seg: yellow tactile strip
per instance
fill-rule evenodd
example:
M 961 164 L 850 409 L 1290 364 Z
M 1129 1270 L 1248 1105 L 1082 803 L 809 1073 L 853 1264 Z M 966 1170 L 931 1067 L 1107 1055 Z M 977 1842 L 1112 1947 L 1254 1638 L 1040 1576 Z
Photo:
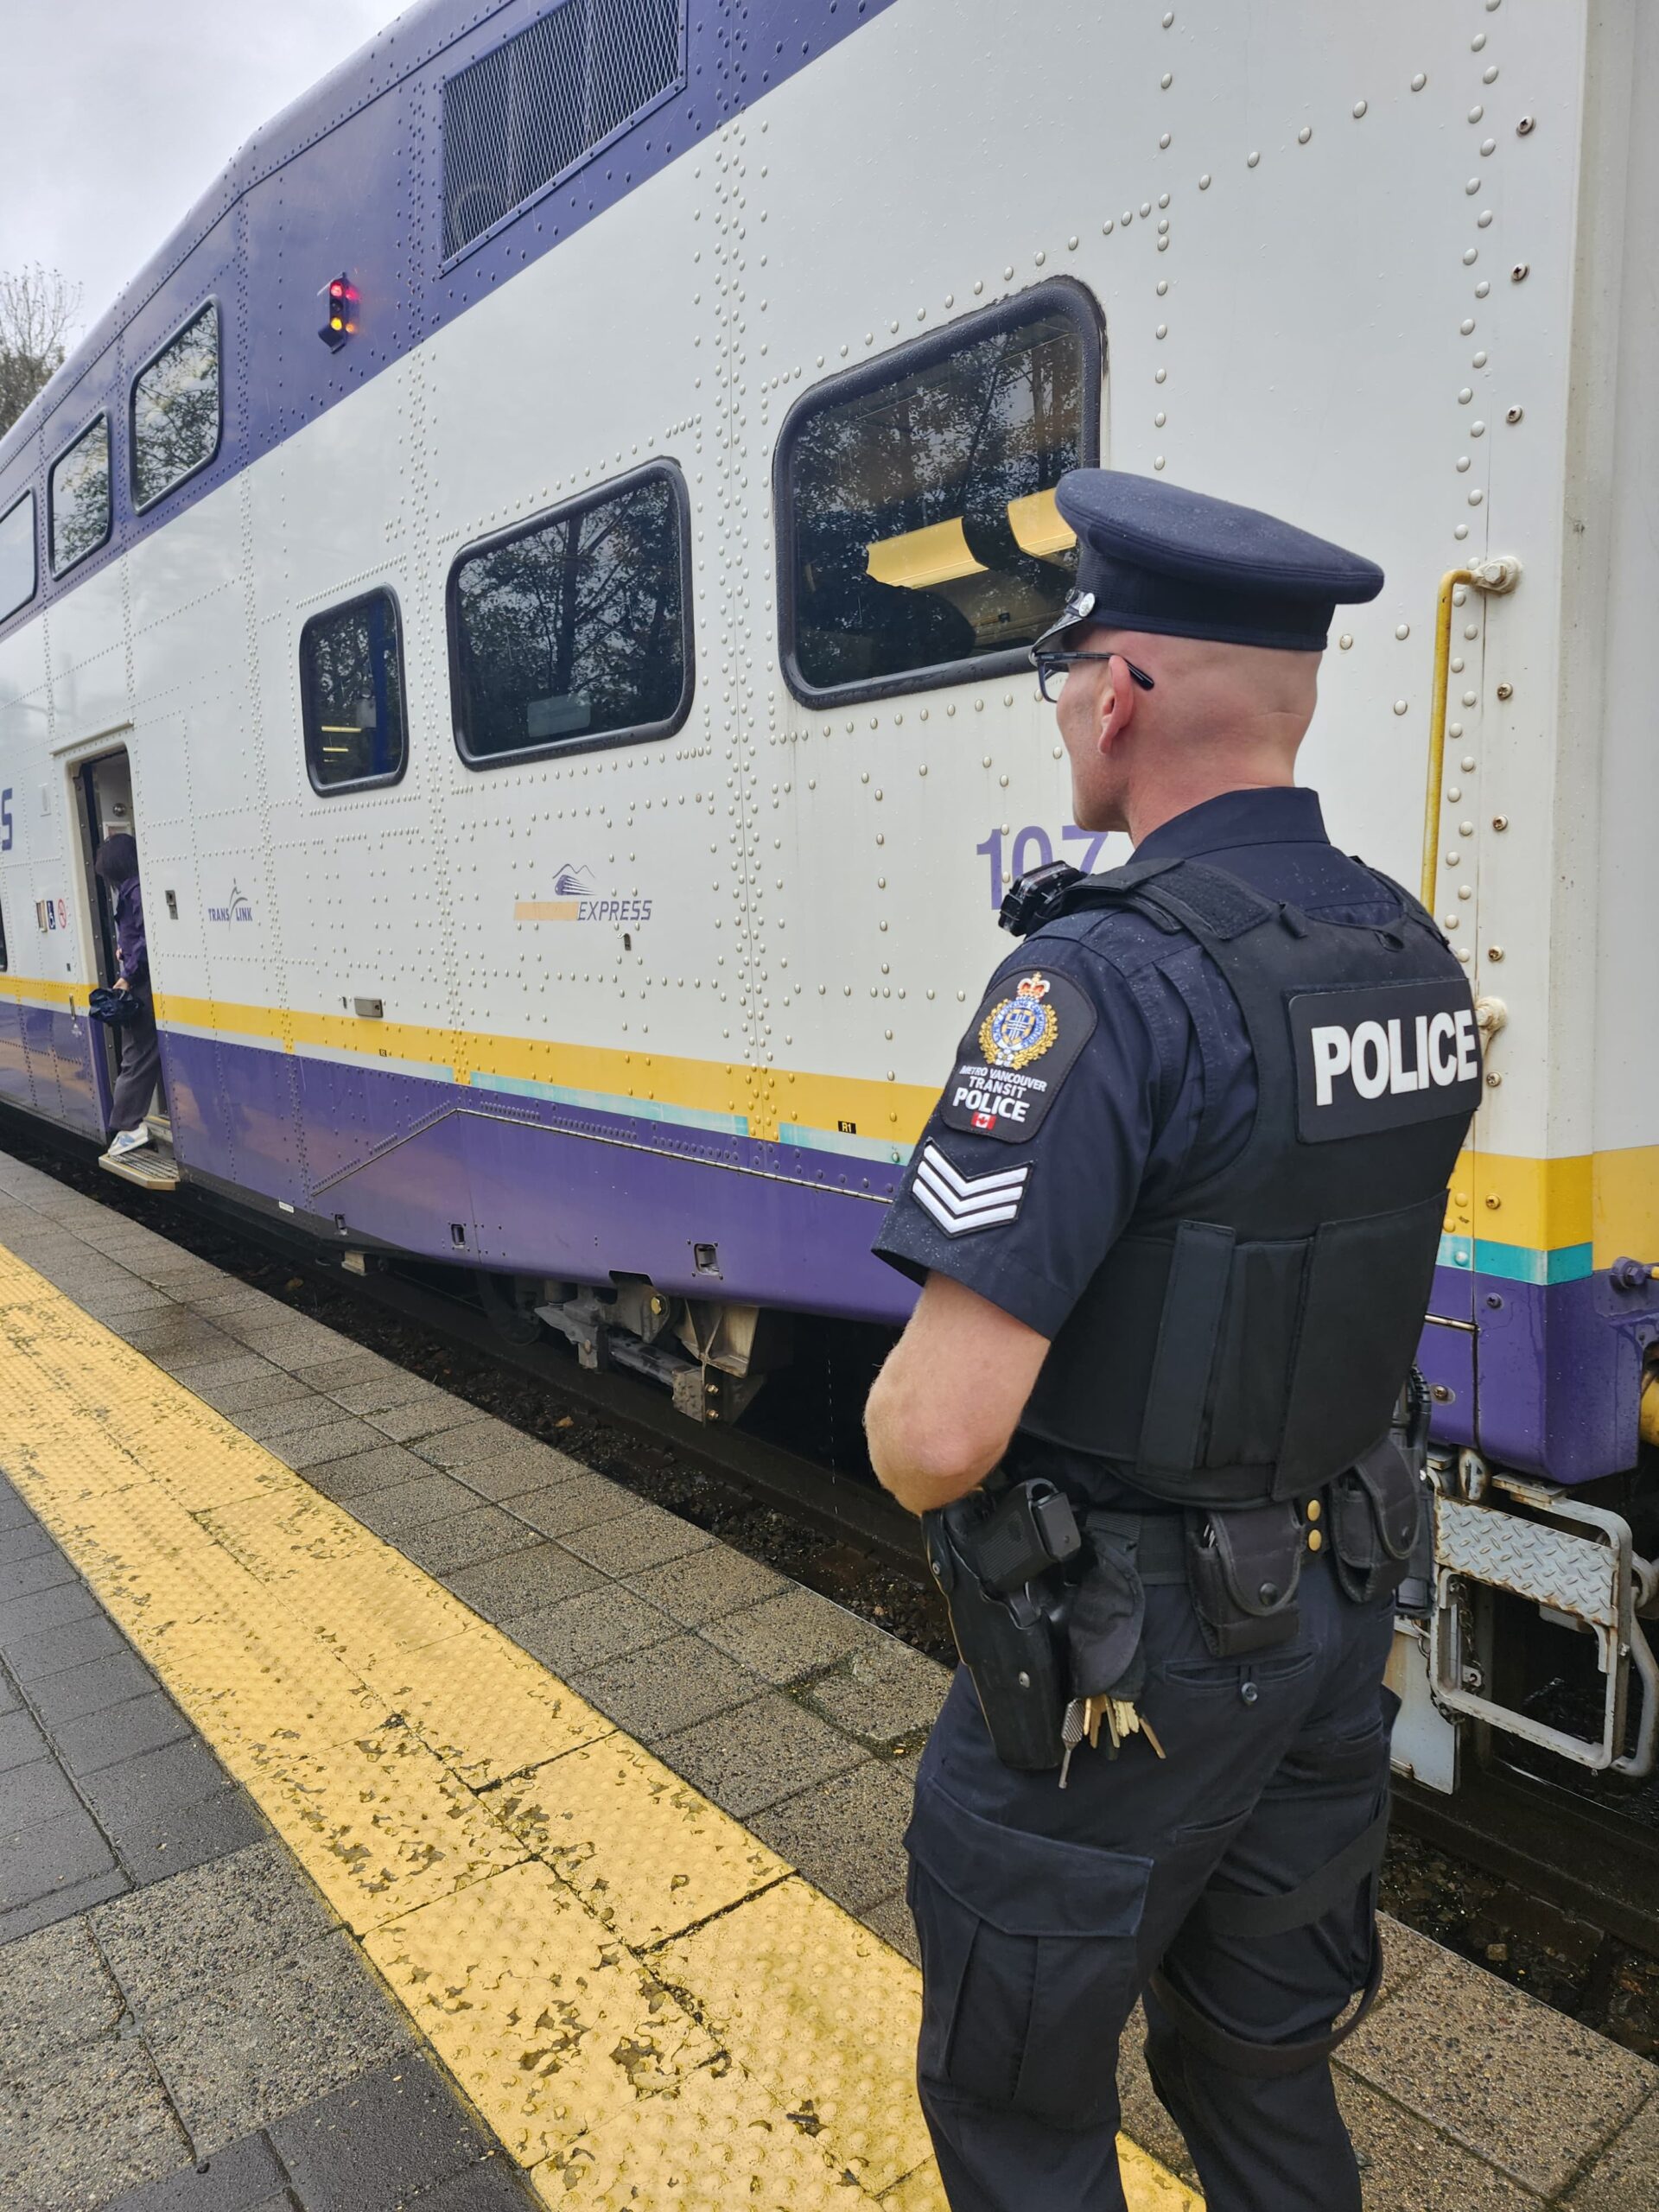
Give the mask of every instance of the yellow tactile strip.
M 15 1258 L 0 1249 L 0 1463 L 196 1726 L 253 1796 L 547 2203 L 632 2212 L 797 2212 L 880 2202 L 898 2212 L 940 2212 L 944 2201 L 911 2082 L 919 1989 L 909 1964 L 454 1598 Z M 1197 2212 L 1198 2200 L 1126 2140 L 1125 2177 L 1133 2212 Z

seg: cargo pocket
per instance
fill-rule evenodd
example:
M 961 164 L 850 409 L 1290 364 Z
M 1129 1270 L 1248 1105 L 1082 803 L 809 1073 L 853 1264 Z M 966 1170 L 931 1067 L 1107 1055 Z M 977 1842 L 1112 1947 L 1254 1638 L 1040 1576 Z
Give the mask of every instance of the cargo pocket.
M 1073 2129 L 1098 2123 L 1114 2113 L 1117 2040 L 1137 1992 L 1135 1943 L 1153 1861 L 1013 1830 L 968 1812 L 936 1783 L 923 1789 L 905 1842 L 911 1856 L 909 1894 L 923 1955 L 925 1996 L 918 2063 L 921 2075 L 964 2095 Z

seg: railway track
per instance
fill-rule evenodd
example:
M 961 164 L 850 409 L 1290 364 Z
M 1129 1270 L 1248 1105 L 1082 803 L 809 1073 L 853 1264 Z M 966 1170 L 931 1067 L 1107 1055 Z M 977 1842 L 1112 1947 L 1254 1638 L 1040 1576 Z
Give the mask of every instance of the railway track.
M 686 1421 L 659 1389 L 626 1372 L 582 1368 L 571 1346 L 550 1336 L 526 1344 L 505 1340 L 461 1278 L 414 1266 L 347 1274 L 296 1231 L 211 1197 L 180 1194 L 167 1209 L 99 1174 L 90 1147 L 52 1137 L 0 1109 L 0 1144 L 336 1327 L 413 1366 L 453 1358 L 464 1371 L 444 1370 L 447 1386 L 553 1436 L 575 1427 L 577 1448 L 615 1478 L 717 1526 L 726 1540 L 871 1615 L 910 1642 L 947 1657 L 948 1629 L 921 1560 L 913 1520 L 878 1489 L 863 1466 L 830 1466 L 764 1433 Z M 1563 2010 L 1659 2056 L 1659 1828 L 1586 1796 L 1578 1777 L 1522 1772 L 1487 1746 L 1452 1799 L 1401 1780 L 1382 1902 L 1398 1916 Z

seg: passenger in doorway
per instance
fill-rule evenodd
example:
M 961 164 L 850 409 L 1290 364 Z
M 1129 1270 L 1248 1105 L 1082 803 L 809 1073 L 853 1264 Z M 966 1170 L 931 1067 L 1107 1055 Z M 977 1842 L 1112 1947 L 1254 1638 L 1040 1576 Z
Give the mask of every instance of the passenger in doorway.
M 119 1026 L 120 1062 L 111 1103 L 111 1137 L 106 1157 L 116 1160 L 150 1141 L 146 1120 L 156 1088 L 160 1066 L 159 1047 L 149 993 L 146 938 L 136 842 L 130 834 L 118 831 L 104 838 L 95 858 L 95 872 L 109 888 L 113 900 L 118 971 L 113 988 L 133 1000 L 133 1013 Z

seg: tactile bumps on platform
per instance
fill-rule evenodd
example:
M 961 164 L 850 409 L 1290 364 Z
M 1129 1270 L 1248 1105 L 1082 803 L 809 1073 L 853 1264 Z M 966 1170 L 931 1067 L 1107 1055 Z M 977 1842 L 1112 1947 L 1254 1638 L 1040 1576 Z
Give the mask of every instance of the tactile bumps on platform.
M 753 1836 L 644 1750 L 613 1735 L 600 1744 L 559 1759 L 499 1792 L 499 1817 L 554 1869 L 605 1924 L 635 1948 L 652 1945 L 725 1910 L 754 1891 L 783 1878 L 792 1870 Z
M 655 1978 L 545 1866 L 531 1861 L 405 1916 L 368 1939 L 365 1948 L 513 2156 L 530 2165 L 714 2058 L 717 2046 Z
M 429 1648 L 397 1650 L 357 1662 L 366 1681 L 434 1751 L 474 1786 L 481 1788 L 520 1773 L 613 1732 L 613 1724 L 493 1630 L 480 1626 Z
M 787 2112 L 805 2114 L 819 2124 L 836 2154 L 870 2194 L 878 2195 L 925 2162 L 931 2148 L 907 2069 L 871 2068 L 871 2050 L 912 2051 L 919 2023 L 919 1987 L 913 1970 L 863 1927 L 796 1877 L 775 1886 L 653 1954 L 653 1963 L 667 1980 L 688 1992 L 703 2018 Z
M 548 2206 L 582 2212 L 655 2212 L 659 2206 L 682 2212 L 852 2212 L 873 2202 L 834 2155 L 810 2116 L 790 2117 L 729 2059 L 721 2059 L 610 2122 L 564 2145 L 531 2171 L 531 2182 Z M 945 2212 L 936 2183 L 934 2198 L 916 2200 L 915 2212 Z
M 372 1737 L 303 1755 L 280 1767 L 268 1788 L 267 1806 L 281 1832 L 342 1918 L 359 1932 L 482 1879 L 524 1857 L 523 1848 L 433 1753 L 404 1729 L 388 1726 Z
M 919 1986 L 911 1967 L 439 1586 L 5 1252 L 0 1250 L 0 1459 L 203 1734 L 250 1789 L 548 2202 L 611 2211 L 805 2212 L 883 2200 L 899 2212 L 943 2212 L 911 2079 Z M 1124 2177 L 1135 2212 L 1180 2212 L 1196 2201 L 1127 2145 Z

